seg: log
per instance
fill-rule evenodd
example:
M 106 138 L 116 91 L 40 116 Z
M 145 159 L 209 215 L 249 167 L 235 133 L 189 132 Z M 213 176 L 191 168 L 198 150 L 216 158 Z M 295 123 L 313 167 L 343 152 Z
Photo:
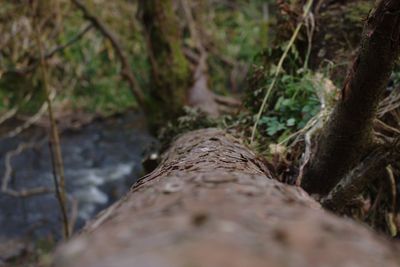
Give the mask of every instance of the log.
M 273 179 L 267 168 L 256 156 L 238 140 L 221 130 L 213 129 L 204 129 L 185 134 L 174 142 L 158 168 L 135 184 L 127 196 L 103 212 L 79 234 L 58 248 L 53 256 L 53 265 L 63 267 L 172 267 L 206 266 L 253 267 L 278 266 L 282 267 L 331 266 L 400 266 L 399 245 L 378 234 L 359 223 L 324 211 L 319 204 L 300 188 L 283 184 Z

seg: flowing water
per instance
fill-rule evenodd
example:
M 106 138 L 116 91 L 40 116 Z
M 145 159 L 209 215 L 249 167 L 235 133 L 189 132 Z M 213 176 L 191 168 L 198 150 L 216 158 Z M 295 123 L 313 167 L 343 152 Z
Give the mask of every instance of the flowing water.
M 144 155 L 158 146 L 155 139 L 149 135 L 143 126 L 143 118 L 134 114 L 126 114 L 109 119 L 95 121 L 81 129 L 64 131 L 61 136 L 62 149 L 65 169 L 66 185 L 70 207 L 75 203 L 77 207 L 76 211 L 77 217 L 75 228 L 79 228 L 99 211 L 110 205 L 128 191 L 130 187 L 142 174 L 141 162 Z M 61 219 L 59 206 L 53 193 L 21 198 L 13 197 L 0 192 L 0 239 L 5 239 L 26 236 L 33 238 L 40 238 L 48 236 L 60 237 Z M 35 141 L 36 146 L 25 149 L 19 154 L 11 158 L 12 172 L 9 187 L 15 190 L 27 189 L 39 186 L 53 188 L 53 181 L 52 166 L 46 134 L 42 129 L 31 129 L 14 138 L 0 140 L 0 181 L 4 178 L 6 154 L 10 151 L 16 149 L 19 144 Z

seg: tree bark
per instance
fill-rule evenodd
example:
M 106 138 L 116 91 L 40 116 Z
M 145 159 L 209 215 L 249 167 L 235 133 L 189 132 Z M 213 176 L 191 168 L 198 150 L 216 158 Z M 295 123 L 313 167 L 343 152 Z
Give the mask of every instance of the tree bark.
M 326 212 L 300 188 L 282 184 L 273 179 L 261 161 L 237 140 L 223 131 L 215 129 L 204 129 L 185 134 L 174 142 L 158 168 L 135 184 L 127 196 L 103 212 L 84 229 L 82 233 L 57 249 L 53 263 L 57 267 L 104 267 L 109 266 L 120 267 L 219 266 L 239 267 L 340 266 L 400 266 L 399 247 L 359 224 Z
M 400 51 L 400 0 L 381 0 L 376 8 L 369 16 L 365 25 L 359 53 L 348 73 L 342 92 L 342 97 L 336 106 L 324 128 L 317 144 L 317 149 L 305 171 L 302 186 L 309 193 L 327 194 L 351 168 L 355 166 L 366 153 L 372 142 L 372 128 L 377 106 L 382 94 L 386 88 L 390 76 Z
M 192 75 L 187 61 L 183 53 L 181 45 L 182 40 L 178 21 L 173 8 L 173 0 L 167 0 L 159 1 L 157 0 L 139 0 L 140 10 L 140 15 L 144 28 L 144 32 L 146 39 L 151 67 L 150 99 L 148 102 L 149 115 L 152 117 L 149 119 L 157 125 L 167 119 L 173 119 L 180 115 L 183 107 L 187 101 L 187 92 L 192 83 Z

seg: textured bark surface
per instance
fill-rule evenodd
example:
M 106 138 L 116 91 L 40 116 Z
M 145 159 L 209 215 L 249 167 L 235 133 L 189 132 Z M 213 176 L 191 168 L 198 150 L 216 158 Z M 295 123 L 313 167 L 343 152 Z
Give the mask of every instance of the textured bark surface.
M 175 141 L 161 164 L 154 172 L 140 180 L 126 197 L 102 213 L 79 235 L 60 247 L 55 253 L 54 266 L 93 267 L 185 267 L 206 266 L 253 267 L 277 266 L 281 267 L 326 266 L 400 266 L 399 247 L 359 224 L 327 213 L 300 188 L 282 184 L 272 179 L 268 171 L 255 155 L 237 140 L 220 130 L 207 129 L 188 133 Z
M 400 50 L 400 0 L 382 0 L 367 19 L 363 33 L 360 50 L 349 72 L 342 90 L 342 96 L 331 115 L 320 137 L 317 147 L 310 164 L 305 171 L 302 186 L 306 191 L 312 193 L 327 194 L 350 169 L 354 167 L 365 154 L 371 143 L 372 128 L 377 106 L 384 90 L 385 90 L 395 62 L 398 58 Z

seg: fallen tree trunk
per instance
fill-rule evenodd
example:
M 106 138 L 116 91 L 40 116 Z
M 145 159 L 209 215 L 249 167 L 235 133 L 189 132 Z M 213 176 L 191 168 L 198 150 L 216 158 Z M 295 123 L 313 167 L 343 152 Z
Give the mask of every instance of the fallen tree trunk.
M 237 140 L 222 131 L 214 129 L 205 129 L 186 134 L 174 142 L 161 164 L 154 172 L 140 180 L 126 197 L 102 213 L 84 229 L 82 233 L 60 247 L 55 253 L 54 266 L 95 267 L 112 266 L 116 267 L 223 266 L 235 267 L 276 266 L 400 266 L 399 247 L 360 224 L 326 212 L 300 188 L 282 184 L 273 179 L 261 161 Z

